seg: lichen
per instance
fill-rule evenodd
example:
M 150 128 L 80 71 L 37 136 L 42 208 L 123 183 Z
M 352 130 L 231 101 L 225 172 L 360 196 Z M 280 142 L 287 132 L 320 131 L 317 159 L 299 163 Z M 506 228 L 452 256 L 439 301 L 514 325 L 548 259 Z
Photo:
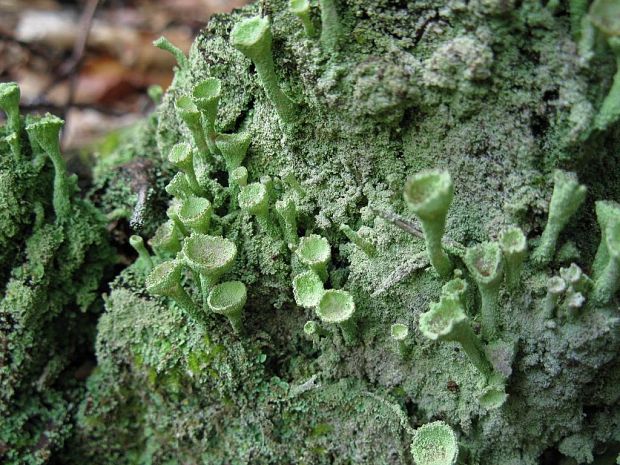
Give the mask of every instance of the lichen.
M 590 16 L 579 2 L 458 1 L 394 2 L 350 0 L 312 2 L 305 18 L 321 34 L 309 35 L 284 0 L 272 0 L 213 18 L 196 40 L 188 57 L 179 57 L 175 78 L 152 119 L 136 129 L 140 139 L 122 144 L 111 158 L 124 161 L 99 166 L 95 183 L 96 202 L 113 223 L 130 218 L 131 233 L 144 237 L 154 268 L 149 275 L 143 256 L 121 271 L 110 284 L 97 328 L 97 370 L 91 375 L 72 430 L 58 456 L 63 463 L 131 464 L 154 463 L 211 463 L 412 464 L 414 460 L 474 464 L 612 463 L 620 450 L 620 350 L 616 259 L 617 203 L 620 199 L 620 130 L 610 111 L 603 126 L 597 123 L 598 110 L 608 105 L 617 59 L 599 28 L 578 29 Z M 183 202 L 205 205 L 208 200 L 212 217 L 199 233 L 179 210 Z M 235 248 L 214 278 L 208 265 L 219 252 L 189 246 L 212 241 Z M 429 213 L 411 187 L 431 172 L 441 181 L 422 191 L 425 199 L 442 198 L 440 208 Z M 174 266 L 174 295 L 163 296 L 152 283 L 158 266 Z M 219 82 L 216 119 L 198 101 L 215 81 Z M 182 166 L 178 143 L 191 145 L 197 187 Z M 230 323 L 217 311 L 245 303 Z M 119 173 L 142 180 L 139 185 L 116 181 Z M 588 45 L 576 41 L 594 36 L 587 58 L 578 54 Z M 239 134 L 244 149 L 236 152 L 228 145 Z M 137 162 L 148 165 L 148 172 L 127 171 Z M 231 286 L 240 292 L 220 294 Z

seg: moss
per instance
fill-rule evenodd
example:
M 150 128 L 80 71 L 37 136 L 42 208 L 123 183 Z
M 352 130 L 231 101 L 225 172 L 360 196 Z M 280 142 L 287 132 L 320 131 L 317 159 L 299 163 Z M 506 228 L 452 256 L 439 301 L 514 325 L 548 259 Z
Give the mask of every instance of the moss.
M 20 157 L 10 157 L 4 147 L 0 151 L 0 196 L 3 200 L 0 209 L 0 248 L 2 255 L 0 262 L 0 413 L 3 420 L 0 429 L 0 462 L 10 464 L 47 464 L 61 448 L 71 433 L 75 415 L 75 407 L 83 397 L 85 373 L 92 364 L 88 359 L 94 340 L 94 321 L 101 308 L 100 288 L 104 271 L 112 265 L 113 255 L 108 243 L 104 216 L 87 200 L 74 195 L 75 185 L 66 174 L 63 161 L 58 148 L 58 130 L 61 120 L 47 116 L 41 119 L 29 118 L 28 128 L 45 126 L 51 120 L 55 128 L 47 135 L 40 133 L 36 139 L 48 152 L 51 159 L 37 158 L 41 146 L 26 143 L 24 127 L 18 121 L 17 129 L 21 144 Z

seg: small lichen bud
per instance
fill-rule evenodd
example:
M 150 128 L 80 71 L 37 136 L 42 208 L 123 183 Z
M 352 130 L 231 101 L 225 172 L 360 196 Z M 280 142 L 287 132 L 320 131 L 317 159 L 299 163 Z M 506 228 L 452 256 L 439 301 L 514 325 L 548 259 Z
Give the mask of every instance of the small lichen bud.
M 447 279 L 453 270 L 453 265 L 443 248 L 441 242 L 445 229 L 447 213 L 452 202 L 454 189 L 450 175 L 447 171 L 431 170 L 418 173 L 405 182 L 404 197 L 409 207 L 421 222 L 429 259 L 434 268 L 442 278 Z
M 406 343 L 409 335 L 409 328 L 405 325 L 401 323 L 396 323 L 391 325 L 390 330 L 390 334 L 391 338 L 395 343 L 395 347 L 397 351 L 401 358 L 406 358 L 409 352 L 410 346 Z
M 318 306 L 324 293 L 324 288 L 323 283 L 319 276 L 312 270 L 308 270 L 295 276 L 293 280 L 293 290 L 295 301 L 299 306 L 306 308 L 314 308 Z
M 208 307 L 215 313 L 223 315 L 228 318 L 235 333 L 240 333 L 242 329 L 242 322 L 243 312 L 247 299 L 247 292 L 245 284 L 239 281 L 230 281 L 219 284 L 212 288 L 207 299 Z
M 339 229 L 342 233 L 343 232 L 348 239 L 367 255 L 370 257 L 376 255 L 376 249 L 373 244 L 369 241 L 361 237 L 357 232 L 353 230 L 346 224 L 342 224 Z
M 337 290 L 331 289 L 325 291 L 316 310 L 316 312 L 322 322 L 330 324 L 337 324 L 341 329 L 346 345 L 354 344 L 357 339 L 357 330 L 353 318 L 355 311 L 355 304 L 353 298 L 349 292 L 342 290 Z
M 560 268 L 560 275 L 564 280 L 570 288 L 577 292 L 586 293 L 590 289 L 592 282 L 589 277 L 585 274 L 577 264 L 571 263 L 569 267 L 565 268 L 564 267 Z
M 443 285 L 442 290 L 442 295 L 453 298 L 458 299 L 463 306 L 465 303 L 465 295 L 467 291 L 468 287 L 467 282 L 463 279 L 458 277 L 454 278 Z
M 183 265 L 181 261 L 177 260 L 171 260 L 157 265 L 146 278 L 146 289 L 150 294 L 167 297 L 171 298 L 182 308 L 198 321 L 202 321 L 202 317 L 201 313 L 189 295 L 183 288 L 181 284 Z
M 327 267 L 331 258 L 331 249 L 327 239 L 315 234 L 301 238 L 299 245 L 296 250 L 296 254 L 302 264 L 308 267 L 318 274 L 318 275 L 324 283 L 328 276 Z
M 574 318 L 577 314 L 579 310 L 583 307 L 586 301 L 584 295 L 580 292 L 576 292 L 570 287 L 568 291 L 567 291 L 565 299 L 563 303 L 564 310 L 564 314 L 569 318 Z
M 547 224 L 541 237 L 539 245 L 532 255 L 533 261 L 540 265 L 544 265 L 548 263 L 552 260 L 556 247 L 559 235 L 566 225 L 571 216 L 575 213 L 585 199 L 587 190 L 584 185 L 580 185 L 576 179 L 568 173 L 557 169 L 554 174 L 554 178 L 555 184 L 549 208 Z
M 499 373 L 494 373 L 490 378 L 487 385 L 483 390 L 482 394 L 479 398 L 479 402 L 481 406 L 489 410 L 493 410 L 502 406 L 506 401 L 508 396 L 505 390 L 505 380 Z
M 285 123 L 290 123 L 294 121 L 297 113 L 296 105 L 289 97 L 284 94 L 279 85 L 274 66 L 272 52 L 272 37 L 269 19 L 256 16 L 242 21 L 235 25 L 230 35 L 232 45 L 253 62 L 266 94 L 274 106 L 281 120 Z
M 230 173 L 240 166 L 246 155 L 249 146 L 251 142 L 251 134 L 247 133 L 236 133 L 234 134 L 219 134 L 215 140 L 215 143 L 221 154 L 224 159 L 225 164 L 228 171 Z
M 154 41 L 153 44 L 156 47 L 160 49 L 168 52 L 172 54 L 175 58 L 180 69 L 186 69 L 190 66 L 187 58 L 183 52 L 166 38 L 162 36 Z
M 527 243 L 525 235 L 520 228 L 514 226 L 504 230 L 500 236 L 499 243 L 503 253 L 506 265 L 505 274 L 506 283 L 509 290 L 513 290 L 517 288 L 519 284 L 522 266 L 527 253 Z
M 281 174 L 281 178 L 284 183 L 289 187 L 298 195 L 300 199 L 305 197 L 306 193 L 305 189 L 303 187 L 300 183 L 296 178 L 292 171 L 287 170 Z
M 458 300 L 447 296 L 442 296 L 439 302 L 431 303 L 430 310 L 420 316 L 420 329 L 423 335 L 432 340 L 454 341 L 460 344 L 476 368 L 488 379 L 492 372 L 492 367 L 485 355 L 481 341 L 473 331 L 468 321 L 467 317 L 461 304 Z
M 204 234 L 208 233 L 213 210 L 210 200 L 200 197 L 189 197 L 183 201 L 183 202 L 178 210 L 178 218 L 188 231 L 191 231 Z
M 236 168 L 230 173 L 230 177 L 231 181 L 240 187 L 244 187 L 247 185 L 248 173 L 246 167 L 241 166 Z
M 303 26 L 306 37 L 313 37 L 315 34 L 315 29 L 310 16 L 310 4 L 308 0 L 289 0 L 289 9 L 301 22 Z
M 306 335 L 311 336 L 315 335 L 317 332 L 318 325 L 315 321 L 309 320 L 304 325 L 303 330 Z
M 481 308 L 480 312 L 481 316 L 482 334 L 486 341 L 491 341 L 497 338 L 499 313 L 498 303 L 499 291 L 503 276 L 503 258 L 500 246 L 494 242 L 487 242 L 468 248 L 463 260 L 473 278 L 476 282 L 481 296 Z
M 318 323 L 314 321 L 310 320 L 304 324 L 303 331 L 306 336 L 311 340 L 314 341 L 318 340 L 319 337 L 324 335 L 324 332 Z
M 436 421 L 434 422 L 425 424 L 415 431 L 411 446 L 411 452 L 416 465 L 455 465 L 458 457 L 458 444 L 456 436 L 453 430 L 447 424 L 442 421 Z
M 142 265 L 147 272 L 151 271 L 153 267 L 152 259 L 150 255 L 145 246 L 144 241 L 142 237 L 138 235 L 132 235 L 129 239 L 129 244 L 135 249 L 139 256 L 138 262 Z
M 561 297 L 567 289 L 566 281 L 558 276 L 550 277 L 547 283 L 547 292 L 544 303 L 544 318 L 549 319 L 555 317 L 555 310 Z

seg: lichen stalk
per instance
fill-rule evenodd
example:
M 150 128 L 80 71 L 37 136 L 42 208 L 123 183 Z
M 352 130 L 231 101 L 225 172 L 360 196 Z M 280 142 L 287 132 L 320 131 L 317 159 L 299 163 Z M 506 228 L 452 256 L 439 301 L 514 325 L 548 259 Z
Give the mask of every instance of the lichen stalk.
M 280 88 L 274 65 L 272 51 L 272 36 L 268 18 L 253 17 L 236 24 L 231 33 L 231 44 L 240 51 L 254 63 L 258 75 L 267 96 L 274 106 L 281 120 L 285 123 L 292 123 L 296 118 L 297 106 Z
M 59 139 L 60 131 L 64 123 L 60 118 L 48 114 L 48 115 L 26 127 L 27 132 L 33 137 L 51 160 L 55 170 L 54 181 L 53 204 L 57 219 L 60 220 L 68 219 L 71 211 L 71 199 L 72 191 L 67 174 L 66 164 L 60 150 L 60 143 Z

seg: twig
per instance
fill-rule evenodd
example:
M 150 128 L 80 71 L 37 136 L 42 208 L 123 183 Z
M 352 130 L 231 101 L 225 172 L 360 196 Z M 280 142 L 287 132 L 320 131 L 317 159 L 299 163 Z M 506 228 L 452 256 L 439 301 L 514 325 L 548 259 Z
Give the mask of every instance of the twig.
M 79 32 L 76 38 L 71 56 L 59 69 L 59 73 L 55 80 L 52 82 L 41 91 L 35 100 L 35 104 L 41 103 L 49 92 L 69 77 L 70 82 L 69 89 L 69 95 L 65 106 L 65 110 L 72 106 L 75 92 L 75 76 L 81 65 L 90 31 L 99 0 L 87 0 L 87 2 L 79 22 Z
M 409 233 L 423 239 L 424 237 L 423 232 L 419 229 L 413 224 L 396 214 L 392 212 L 388 211 L 379 210 L 371 206 L 371 210 L 377 215 L 408 233 Z
M 390 211 L 379 210 L 371 206 L 371 210 L 377 215 L 396 226 L 404 231 L 420 238 L 424 239 L 424 233 L 417 226 L 394 213 Z M 442 240 L 443 245 L 448 248 L 448 252 L 461 257 L 465 249 L 465 247 L 460 243 L 445 236 Z
M 414 272 L 428 267 L 430 263 L 425 252 L 422 252 L 415 255 L 409 260 L 399 265 L 380 285 L 371 295 L 373 297 L 377 297 L 395 285 L 401 282 Z
M 49 49 L 47 49 L 39 45 L 30 43 L 17 39 L 11 34 L 4 31 L 5 30 L 0 30 L 0 42 L 5 42 L 12 43 L 26 50 L 34 55 L 39 56 L 48 60 L 53 56 L 49 53 Z
M 49 111 L 58 114 L 62 113 L 64 107 L 73 109 L 88 110 L 93 110 L 105 115 L 112 116 L 122 116 L 127 115 L 127 112 L 113 109 L 106 106 L 80 103 L 71 103 L 70 105 L 66 105 L 61 106 L 50 103 L 42 102 L 44 103 L 24 104 L 20 104 L 20 109 L 26 112 L 34 112 Z

